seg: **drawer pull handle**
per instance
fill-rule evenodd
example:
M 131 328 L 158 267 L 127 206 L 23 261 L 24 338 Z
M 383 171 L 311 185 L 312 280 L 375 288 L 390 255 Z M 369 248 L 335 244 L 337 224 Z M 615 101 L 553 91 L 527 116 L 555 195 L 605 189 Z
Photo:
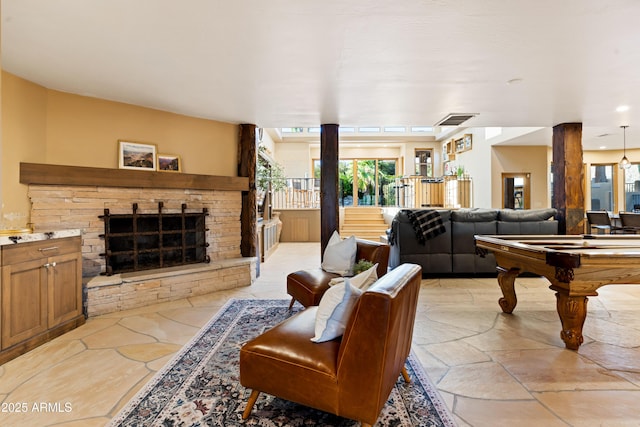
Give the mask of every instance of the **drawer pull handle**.
M 44 267 L 48 269 L 48 268 L 53 267 L 55 268 L 56 266 L 56 262 L 52 262 L 54 263 L 48 263 L 44 264 Z
M 51 246 L 53 247 L 41 248 L 37 249 L 42 252 L 54 250 L 60 249 L 56 246 Z

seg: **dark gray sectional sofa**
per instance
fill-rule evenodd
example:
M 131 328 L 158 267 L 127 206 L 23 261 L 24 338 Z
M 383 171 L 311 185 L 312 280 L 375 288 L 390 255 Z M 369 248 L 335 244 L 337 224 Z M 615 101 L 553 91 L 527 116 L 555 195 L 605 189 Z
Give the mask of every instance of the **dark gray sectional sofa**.
M 390 254 L 389 267 L 394 268 L 403 263 L 414 263 L 422 266 L 423 275 L 455 275 L 496 274 L 496 263 L 492 252 L 481 258 L 476 252 L 474 235 L 481 234 L 493 235 L 502 234 L 558 234 L 558 223 L 554 218 L 557 212 L 554 208 L 535 210 L 480 209 L 438 210 L 445 229 L 444 233 L 427 240 L 424 245 L 419 242 L 411 222 L 408 217 L 406 211 L 401 211 L 396 214 L 389 230 Z

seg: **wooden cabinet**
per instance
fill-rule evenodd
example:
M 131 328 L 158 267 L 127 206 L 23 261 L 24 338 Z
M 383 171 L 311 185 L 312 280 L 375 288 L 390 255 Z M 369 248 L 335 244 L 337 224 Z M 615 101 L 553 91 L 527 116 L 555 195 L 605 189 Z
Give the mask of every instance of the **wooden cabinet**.
M 0 252 L 1 256 L 0 309 L 0 363 L 7 361 L 55 337 L 84 323 L 82 300 L 82 265 L 80 236 L 1 246 Z

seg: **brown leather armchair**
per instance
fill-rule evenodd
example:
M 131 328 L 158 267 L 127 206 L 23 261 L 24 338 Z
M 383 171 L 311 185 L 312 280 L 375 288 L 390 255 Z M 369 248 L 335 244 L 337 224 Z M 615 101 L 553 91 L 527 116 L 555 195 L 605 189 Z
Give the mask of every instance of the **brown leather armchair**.
M 343 337 L 317 344 L 310 341 L 314 334 L 316 312 L 319 307 L 309 307 L 246 343 L 240 350 L 240 381 L 243 386 L 253 390 L 243 414 L 244 419 L 248 418 L 260 391 L 347 418 L 357 420 L 368 426 L 375 424 L 400 373 L 408 382 L 409 378 L 404 365 L 410 350 L 421 278 L 421 267 L 413 264 L 403 264 L 390 272 L 376 282 L 360 296 L 349 319 Z
M 302 270 L 291 273 L 287 276 L 287 292 L 292 298 L 289 308 L 293 307 L 296 300 L 300 302 L 304 307 L 317 306 L 324 293 L 329 287 L 329 282 L 335 278 L 340 277 L 338 274 L 326 272 L 319 267 L 315 269 Z M 378 265 L 376 271 L 378 279 L 387 273 L 390 249 L 387 244 L 361 239 L 357 239 L 356 243 L 357 247 L 356 261 L 364 259 Z

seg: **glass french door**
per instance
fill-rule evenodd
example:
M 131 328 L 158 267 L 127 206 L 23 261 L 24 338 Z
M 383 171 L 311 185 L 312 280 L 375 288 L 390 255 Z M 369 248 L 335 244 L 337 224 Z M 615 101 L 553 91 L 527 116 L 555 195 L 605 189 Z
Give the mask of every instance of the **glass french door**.
M 339 180 L 339 206 L 395 206 L 397 202 L 395 180 L 397 165 L 396 159 L 341 159 L 338 164 Z M 314 177 L 320 178 L 320 161 L 315 159 L 313 163 Z

